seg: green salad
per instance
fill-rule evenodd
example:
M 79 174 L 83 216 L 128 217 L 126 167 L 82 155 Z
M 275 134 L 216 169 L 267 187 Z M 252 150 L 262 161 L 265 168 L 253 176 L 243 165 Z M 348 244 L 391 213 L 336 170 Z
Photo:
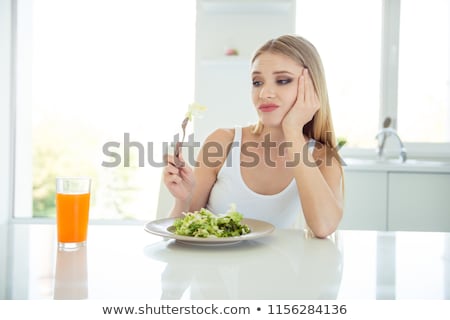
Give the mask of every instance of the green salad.
M 221 216 L 216 216 L 208 210 L 203 208 L 198 211 L 185 213 L 183 218 L 179 218 L 174 221 L 175 233 L 179 235 L 198 237 L 206 238 L 211 237 L 223 238 L 224 237 L 231 237 L 243 235 L 250 233 L 250 229 L 246 224 L 242 224 L 241 222 L 243 215 L 236 211 L 233 205 L 226 214 Z

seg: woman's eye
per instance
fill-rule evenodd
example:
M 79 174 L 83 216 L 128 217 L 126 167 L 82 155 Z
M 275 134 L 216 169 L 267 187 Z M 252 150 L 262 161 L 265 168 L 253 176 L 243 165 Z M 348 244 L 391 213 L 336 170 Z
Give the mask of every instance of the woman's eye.
M 253 80 L 252 83 L 252 84 L 254 87 L 258 87 L 262 85 L 262 81 Z
M 277 83 L 281 85 L 290 84 L 288 83 L 292 82 L 292 79 L 281 79 L 277 80 Z

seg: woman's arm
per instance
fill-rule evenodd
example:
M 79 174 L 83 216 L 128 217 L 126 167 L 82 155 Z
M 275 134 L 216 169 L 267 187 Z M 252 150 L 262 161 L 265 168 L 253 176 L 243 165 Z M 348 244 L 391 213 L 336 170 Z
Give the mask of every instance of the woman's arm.
M 293 170 L 302 206 L 304 216 L 307 224 L 316 237 L 323 238 L 333 233 L 337 228 L 342 217 L 343 211 L 342 176 L 342 172 L 339 161 L 334 155 L 331 150 L 327 150 L 325 146 L 319 149 L 315 149 L 314 153 L 309 152 L 304 139 L 299 140 L 294 145 L 288 152 L 290 158 L 297 153 L 298 160 L 291 160 L 297 163 Z
M 197 165 L 194 171 L 195 178 L 197 182 L 193 194 L 193 198 L 190 207 L 190 211 L 194 211 L 206 207 L 209 198 L 210 192 L 216 181 L 218 173 L 225 162 L 228 154 L 228 152 L 234 137 L 234 129 L 218 129 L 211 134 L 205 141 L 201 149 L 197 158 Z
M 342 171 L 339 161 L 332 150 L 323 145 L 319 145 L 314 154 L 308 151 L 306 139 L 299 132 L 298 128 L 301 128 L 313 118 L 320 106 L 319 101 L 307 69 L 303 69 L 302 73 L 299 78 L 297 100 L 283 120 L 283 130 L 286 141 L 291 141 L 292 145 L 287 150 L 288 161 L 295 164 L 293 167 L 294 177 L 296 181 L 305 219 L 312 232 L 318 237 L 326 237 L 336 230 L 343 214 Z
M 164 172 L 166 185 L 175 198 L 174 205 L 170 213 L 171 217 L 181 216 L 182 212 L 195 211 L 205 207 L 208 201 L 210 192 L 217 179 L 217 174 L 224 163 L 226 159 L 228 150 L 233 140 L 234 134 L 234 130 L 226 129 L 218 129 L 211 134 L 205 141 L 199 153 L 195 164 L 193 170 L 188 167 L 180 168 L 175 167 L 169 163 Z M 183 192 L 176 192 L 181 189 Z

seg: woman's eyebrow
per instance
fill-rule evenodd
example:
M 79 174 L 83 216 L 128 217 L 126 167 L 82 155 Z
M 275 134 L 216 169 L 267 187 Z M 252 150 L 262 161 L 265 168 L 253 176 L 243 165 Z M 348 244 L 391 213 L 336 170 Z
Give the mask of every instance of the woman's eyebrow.
M 274 71 L 272 74 L 276 75 L 281 74 L 286 74 L 295 75 L 295 74 L 289 71 L 281 70 L 279 71 Z M 263 74 L 259 71 L 254 71 L 253 70 L 252 75 L 258 75 Z
M 295 74 L 289 71 L 279 70 L 281 71 L 276 71 L 272 73 L 275 74 L 289 74 L 293 75 Z

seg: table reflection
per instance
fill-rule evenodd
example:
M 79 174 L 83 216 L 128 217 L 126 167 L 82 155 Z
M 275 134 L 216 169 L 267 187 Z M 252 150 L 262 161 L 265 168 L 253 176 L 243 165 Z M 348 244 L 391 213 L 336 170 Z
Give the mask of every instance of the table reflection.
M 326 239 L 307 239 L 300 230 L 290 230 L 281 233 L 276 237 L 272 236 L 256 241 L 245 241 L 235 246 L 223 247 L 199 247 L 180 244 L 172 240 L 159 242 L 145 247 L 145 253 L 148 258 L 168 263 L 161 277 L 161 284 L 162 290 L 161 299 L 179 299 L 185 296 L 191 299 L 336 299 L 339 289 L 342 271 L 342 258 L 336 240 Z
M 88 283 L 87 260 L 87 247 L 85 246 L 72 250 L 68 250 L 58 249 L 57 254 L 54 287 L 54 300 L 69 300 L 88 299 Z

